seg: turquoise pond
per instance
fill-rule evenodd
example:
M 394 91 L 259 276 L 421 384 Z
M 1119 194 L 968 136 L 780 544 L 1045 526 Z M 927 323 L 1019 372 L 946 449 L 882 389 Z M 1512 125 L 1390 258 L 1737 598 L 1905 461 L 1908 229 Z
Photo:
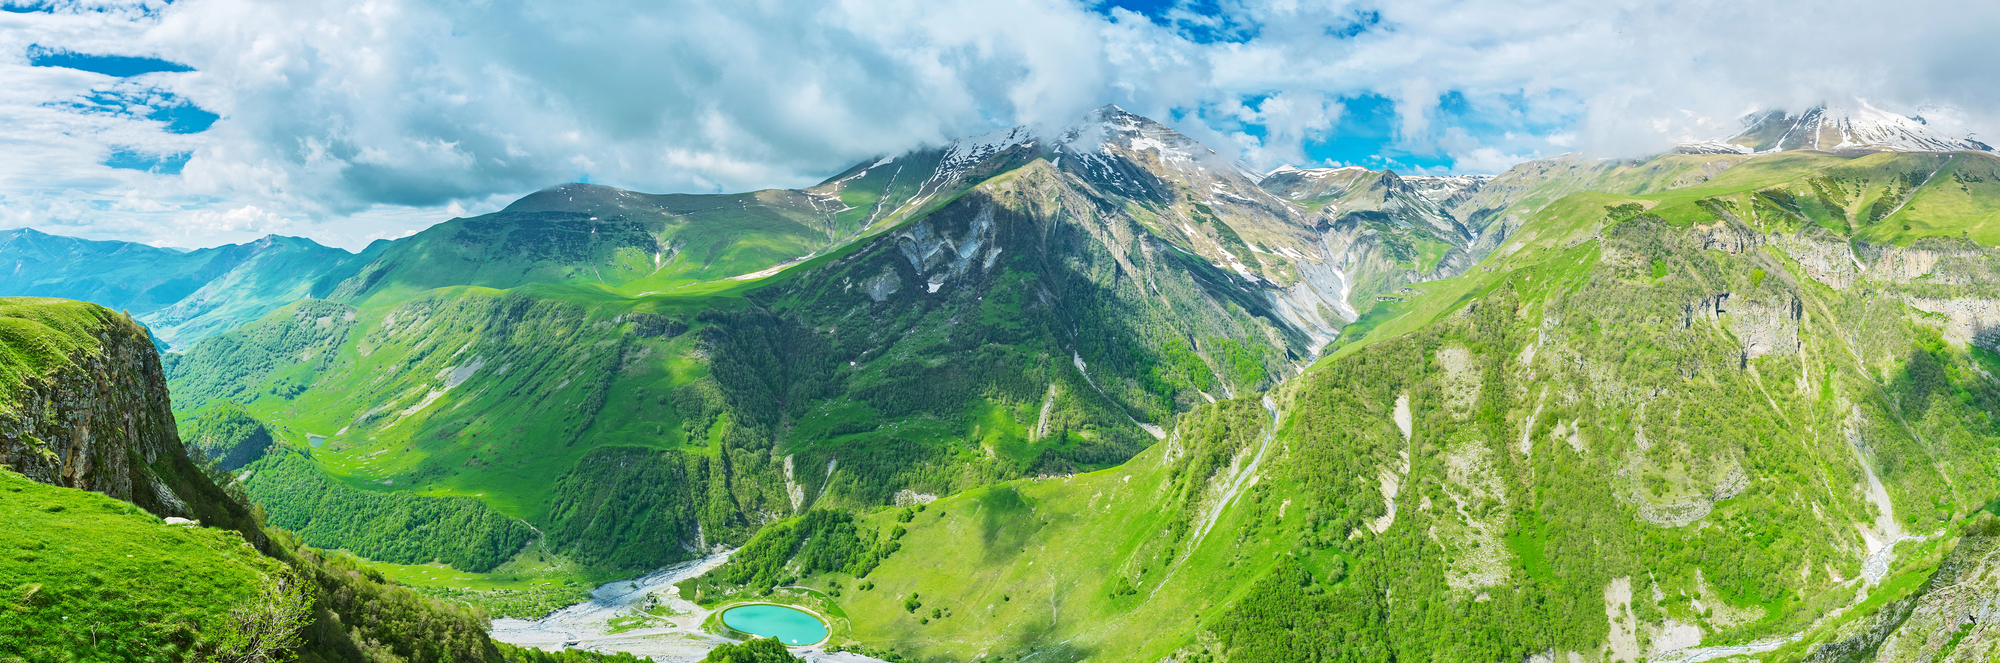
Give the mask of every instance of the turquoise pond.
M 788 645 L 804 645 L 816 643 L 826 638 L 828 634 L 826 625 L 809 613 L 782 606 L 761 604 L 731 608 L 723 613 L 722 618 L 725 625 L 732 629 L 762 637 L 774 637 Z

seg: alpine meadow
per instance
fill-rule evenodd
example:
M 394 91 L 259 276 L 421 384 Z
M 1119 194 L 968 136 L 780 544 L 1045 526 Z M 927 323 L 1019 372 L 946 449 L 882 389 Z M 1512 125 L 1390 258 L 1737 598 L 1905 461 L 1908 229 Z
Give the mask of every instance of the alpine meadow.
M 673 100 L 709 84 L 684 62 L 601 95 L 572 60 L 491 51 L 492 68 L 465 69 L 447 41 L 417 66 L 410 43 L 376 41 L 431 16 L 399 1 L 352 10 L 390 22 L 337 30 L 369 64 L 293 55 L 280 36 L 244 48 L 260 65 L 82 54 L 34 31 L 133 20 L 155 41 L 175 39 L 212 0 L 126 7 L 4 3 L 28 65 L 105 78 L 96 97 L 34 111 L 158 123 L 185 145 L 125 174 L 206 187 L 259 164 L 236 140 L 282 143 L 306 164 L 262 182 L 258 214 L 333 172 L 359 204 L 325 194 L 301 232 L 392 208 L 430 217 L 401 231 L 321 241 L 278 234 L 189 250 L 131 228 L 162 222 L 187 237 L 252 227 L 202 211 L 170 221 L 45 222 L 12 184 L 41 176 L 2 166 L 0 261 L 0 559 L 0 662 L 767 663 L 1842 662 L 2000 662 L 2000 154 L 1972 133 L 1985 108 L 1888 112 L 1865 100 L 1759 106 L 1641 150 L 1458 151 L 1441 166 L 1411 145 L 1425 128 L 1398 92 L 1348 94 L 1312 124 L 1291 87 L 1200 107 L 1147 102 L 1176 88 L 1156 80 L 1104 82 L 1083 114 L 981 113 L 986 130 L 943 140 L 904 114 L 843 112 L 858 134 L 800 139 L 817 126 L 767 130 L 767 145 L 728 132 L 848 95 L 836 86 L 906 66 L 889 51 L 809 64 L 827 78 L 753 111 L 728 98 L 683 113 Z M 1494 107 L 1442 59 L 1427 117 L 1451 141 L 1598 141 L 1668 120 L 1596 124 L 1602 98 L 1522 84 Z M 1207 86 L 1280 61 L 1252 51 L 1289 29 L 1229 3 L 1058 3 L 1101 21 L 1106 50 L 1159 30 L 1190 51 L 1143 51 L 1156 63 L 1209 55 Z M 423 139 L 382 140 L 380 116 L 323 110 L 333 96 L 378 94 L 350 82 L 294 99 L 299 122 L 339 127 L 333 143 L 260 119 L 266 84 L 332 67 L 407 67 L 433 78 L 398 94 L 443 100 Z M 728 148 L 726 156 L 678 148 L 593 114 L 631 93 Z M 595 25 L 611 49 L 627 28 L 536 15 L 556 28 L 430 23 L 424 39 L 519 45 Z M 540 67 L 576 76 L 514 109 L 585 120 L 506 125 L 449 78 L 486 76 L 496 95 L 548 84 Z M 1407 14 L 1358 6 L 1318 36 L 1350 48 L 1431 29 Z M 63 203 L 89 217 L 209 204 L 222 194 L 140 187 L 122 199 Z M 547 173 L 572 166 L 644 183 L 648 149 L 697 179 L 658 195 Z M 768 163 L 822 163 L 824 144 L 853 165 L 822 180 L 732 193 Z M 886 99 L 935 83 L 939 108 L 1013 94 L 922 81 L 876 89 Z M 1404 66 L 1376 51 L 1313 74 L 1270 74 L 1269 85 Z M 983 41 L 929 63 L 926 76 L 1016 55 Z M 848 48 L 812 27 L 792 44 L 744 36 L 774 53 Z M 457 154 L 415 171 L 388 166 L 411 150 Z M 581 155 L 556 163 L 534 131 L 559 135 Z M 644 13 L 659 42 L 702 40 Z M 716 95 L 764 95 L 748 71 Z M 1555 130 L 1537 109 L 1579 101 Z M 884 133 L 902 147 L 853 162 Z M 445 205 L 418 188 L 460 186 Z

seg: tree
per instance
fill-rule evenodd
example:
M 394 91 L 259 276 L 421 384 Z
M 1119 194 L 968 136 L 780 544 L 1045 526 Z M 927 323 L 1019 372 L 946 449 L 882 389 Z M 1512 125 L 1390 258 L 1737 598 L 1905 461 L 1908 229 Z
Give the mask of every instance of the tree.
M 311 621 L 311 607 L 314 601 L 311 586 L 289 571 L 276 574 L 262 589 L 261 594 L 232 612 L 227 632 L 223 634 L 217 654 L 219 660 L 231 663 L 265 663 L 290 660 L 293 652 L 303 643 L 299 632 Z
M 792 655 L 786 647 L 775 638 L 750 639 L 742 644 L 724 644 L 710 651 L 701 663 L 802 663 L 803 659 Z

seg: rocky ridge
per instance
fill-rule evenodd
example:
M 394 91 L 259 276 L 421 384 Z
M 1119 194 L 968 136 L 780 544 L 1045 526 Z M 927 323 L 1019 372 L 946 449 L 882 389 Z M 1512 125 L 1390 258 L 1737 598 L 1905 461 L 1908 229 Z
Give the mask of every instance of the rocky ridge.
M 17 383 L 3 386 L 13 393 L 12 402 L 0 407 L 0 463 L 38 482 L 98 492 L 133 503 L 159 516 L 199 518 L 225 526 L 246 514 L 205 480 L 179 440 L 159 356 L 147 331 L 127 316 L 90 304 L 38 298 L 0 298 L 0 317 L 15 334 L 6 339 L 13 346 L 36 342 L 46 348 L 51 335 L 67 335 L 78 343 L 40 374 L 20 375 Z

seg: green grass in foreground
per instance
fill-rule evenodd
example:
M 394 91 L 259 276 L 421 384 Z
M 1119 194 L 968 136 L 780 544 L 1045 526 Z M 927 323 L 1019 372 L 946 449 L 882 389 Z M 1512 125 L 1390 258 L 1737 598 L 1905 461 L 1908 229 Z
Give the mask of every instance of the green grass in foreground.
M 0 531 L 0 661 L 179 661 L 214 647 L 230 629 L 230 610 L 252 599 L 280 565 L 261 555 L 234 532 L 190 526 L 172 526 L 130 504 L 97 493 L 40 484 L 12 472 L 0 471 L 0 517 L 9 525 Z

